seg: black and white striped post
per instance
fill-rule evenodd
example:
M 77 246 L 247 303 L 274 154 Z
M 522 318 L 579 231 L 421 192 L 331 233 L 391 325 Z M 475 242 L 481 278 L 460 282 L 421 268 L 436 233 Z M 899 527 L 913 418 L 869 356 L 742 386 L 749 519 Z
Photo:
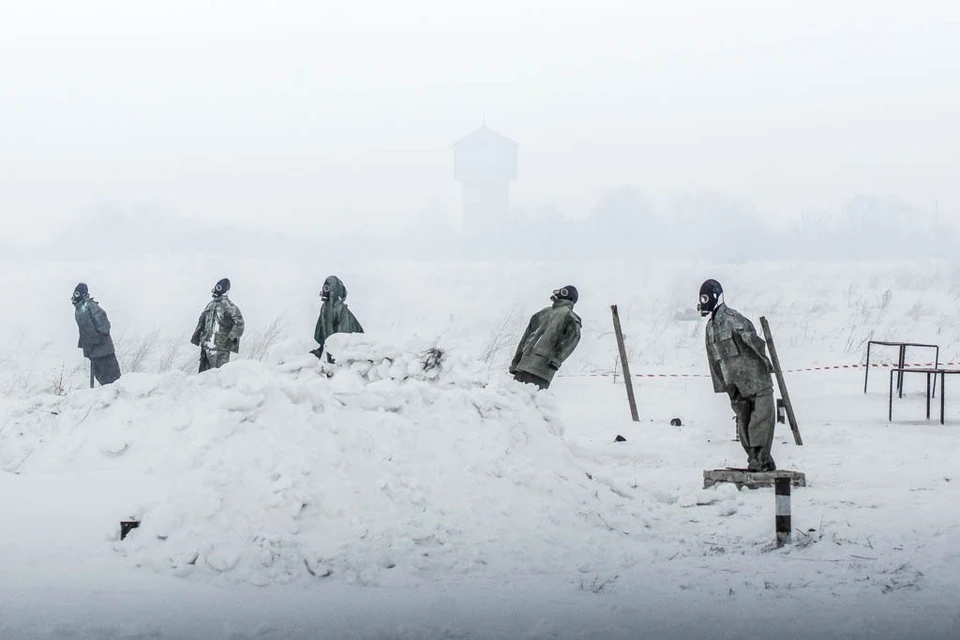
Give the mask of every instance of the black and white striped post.
M 775 480 L 775 495 L 776 503 L 775 514 L 776 538 L 777 548 L 791 543 L 791 510 L 790 506 L 791 480 L 789 477 L 777 477 Z

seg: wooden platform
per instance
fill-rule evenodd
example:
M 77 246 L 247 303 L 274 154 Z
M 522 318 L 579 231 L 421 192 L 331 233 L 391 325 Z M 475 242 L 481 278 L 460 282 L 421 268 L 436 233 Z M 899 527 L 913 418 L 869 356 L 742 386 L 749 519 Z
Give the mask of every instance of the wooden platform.
M 791 486 L 800 487 L 806 486 L 805 475 L 800 472 L 789 470 L 780 470 L 764 472 L 750 471 L 746 469 L 730 468 L 704 470 L 703 475 L 705 489 L 719 483 L 733 483 L 739 489 L 745 486 L 749 488 L 768 487 L 773 487 L 775 479 L 786 477 L 791 478 Z

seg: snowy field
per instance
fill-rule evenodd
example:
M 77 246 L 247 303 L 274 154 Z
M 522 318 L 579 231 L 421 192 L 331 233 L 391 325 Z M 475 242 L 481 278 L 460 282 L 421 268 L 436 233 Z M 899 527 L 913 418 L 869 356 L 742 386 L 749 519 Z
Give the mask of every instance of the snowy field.
M 863 369 L 802 370 L 863 362 L 868 338 L 941 344 L 940 362 L 960 362 L 960 265 L 942 262 L 867 265 L 642 263 L 364 263 L 337 267 L 366 336 L 335 339 L 338 365 L 327 367 L 309 355 L 319 287 L 330 268 L 319 259 L 310 263 L 154 256 L 130 264 L 5 264 L 0 371 L 0 638 L 792 638 L 960 638 L 960 463 L 960 396 L 947 381 L 947 424 L 924 420 L 923 378 L 911 376 L 887 423 L 886 369 L 872 370 L 869 394 L 863 394 Z M 794 545 L 775 549 L 773 490 L 702 489 L 702 471 L 745 462 L 725 396 L 715 395 L 706 374 L 702 321 L 687 319 L 701 281 L 711 276 L 724 283 L 728 303 L 756 321 L 766 315 L 773 328 L 805 443 L 797 447 L 788 428 L 780 424 L 773 453 L 779 467 L 803 471 L 810 486 L 793 490 Z M 548 393 L 513 383 L 504 370 L 529 315 L 547 303 L 550 290 L 565 283 L 580 288 L 584 339 Z M 239 362 L 196 376 L 196 354 L 187 341 L 214 282 L 225 275 L 233 280 L 232 296 L 249 323 Z M 113 386 L 89 390 L 68 297 L 82 279 L 110 316 L 125 376 Z M 624 323 L 642 420 L 630 422 L 608 307 L 615 302 Z M 121 543 L 118 523 L 130 517 L 143 523 Z M 932 355 L 918 350 L 907 360 L 926 363 Z M 873 359 L 890 363 L 889 349 Z

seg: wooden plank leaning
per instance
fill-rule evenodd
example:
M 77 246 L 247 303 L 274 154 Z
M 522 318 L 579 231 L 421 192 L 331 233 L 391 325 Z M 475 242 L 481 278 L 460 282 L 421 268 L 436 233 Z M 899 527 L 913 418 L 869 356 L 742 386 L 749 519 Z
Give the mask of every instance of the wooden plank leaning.
M 639 422 L 639 416 L 635 397 L 632 382 L 620 320 L 617 305 L 611 305 L 614 328 L 618 345 L 620 358 L 632 419 L 635 422 Z
M 795 443 L 799 446 L 803 444 L 800 434 L 796 418 L 785 382 L 781 366 L 768 321 L 765 317 L 761 317 L 760 320 L 765 339 L 770 353 L 775 375 L 780 392 L 783 399 L 789 424 L 794 436 Z

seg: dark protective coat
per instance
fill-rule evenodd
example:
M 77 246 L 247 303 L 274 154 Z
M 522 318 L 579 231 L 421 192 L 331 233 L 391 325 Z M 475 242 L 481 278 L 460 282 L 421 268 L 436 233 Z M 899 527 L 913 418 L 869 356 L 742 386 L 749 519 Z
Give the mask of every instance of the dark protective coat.
M 580 340 L 582 321 L 573 310 L 573 302 L 566 300 L 558 300 L 550 307 L 546 307 L 532 316 L 521 339 L 509 370 L 512 375 L 522 372 L 538 377 L 549 384 L 562 364 L 574 351 Z
M 229 352 L 210 349 L 202 347 L 200 351 L 200 360 L 198 372 L 202 373 L 213 368 L 220 368 L 229 362 L 230 356 Z
M 111 384 L 121 377 L 120 367 L 115 354 L 111 354 L 100 358 L 94 358 L 90 359 L 92 372 L 97 382 L 103 385 Z
M 328 299 L 322 302 L 319 316 L 316 324 L 314 337 L 319 346 L 317 352 L 322 351 L 327 337 L 337 333 L 364 333 L 362 327 L 345 302 L 347 291 L 342 281 L 337 276 L 330 276 L 325 280 L 324 284 L 329 286 Z
M 729 392 L 735 387 L 743 397 L 754 396 L 764 392 L 772 392 L 773 385 L 771 375 L 773 367 L 766 354 L 766 343 L 758 335 L 752 323 L 738 312 L 721 303 L 707 323 L 706 330 L 706 350 L 715 393 Z
M 115 348 L 110 333 L 111 325 L 106 313 L 95 300 L 88 296 L 75 303 L 75 318 L 79 331 L 78 348 L 82 348 L 84 357 L 92 359 L 101 358 L 115 354 Z
M 199 318 L 197 326 L 191 340 L 192 344 L 199 346 L 207 350 L 229 353 L 237 353 L 239 349 L 239 341 L 244 332 L 245 326 L 244 320 L 238 307 L 225 295 L 216 296 L 209 302 Z
M 774 470 L 776 466 L 771 454 L 775 423 L 775 404 L 773 396 L 772 365 L 766 354 L 766 343 L 757 333 L 753 324 L 738 312 L 721 303 L 712 315 L 706 326 L 706 350 L 715 392 L 728 394 L 737 419 L 738 432 L 742 446 L 747 454 L 749 470 Z

